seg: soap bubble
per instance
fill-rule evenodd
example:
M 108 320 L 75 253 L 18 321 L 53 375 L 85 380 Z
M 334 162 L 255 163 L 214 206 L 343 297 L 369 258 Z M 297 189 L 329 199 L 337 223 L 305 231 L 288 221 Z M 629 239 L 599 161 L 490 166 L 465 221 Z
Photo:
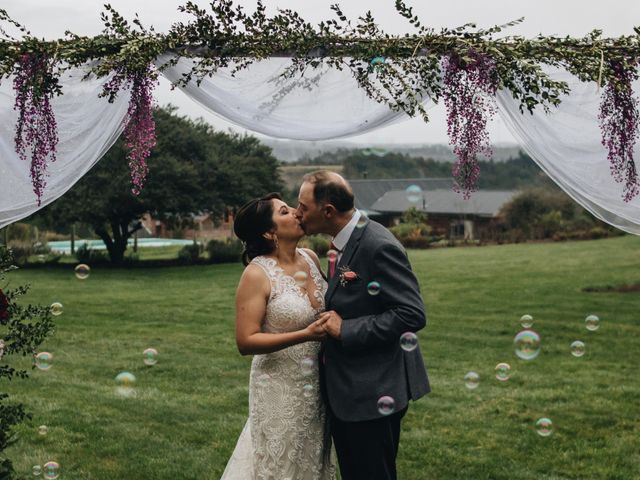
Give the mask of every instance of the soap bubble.
M 35 366 L 39 369 L 45 371 L 49 369 L 52 366 L 53 356 L 50 352 L 39 352 L 35 357 Z
M 32 468 L 32 475 L 35 476 L 40 476 L 42 472 L 41 466 L 39 465 L 34 465 Z
M 48 427 L 45 425 L 40 425 L 38 428 L 38 434 L 41 436 L 46 436 L 48 432 Z
M 544 417 L 546 418 L 541 418 L 537 420 L 535 426 L 536 426 L 536 430 L 539 435 L 543 437 L 547 437 L 552 434 L 553 429 L 553 425 L 551 419 Z
M 300 363 L 301 367 L 301 371 L 304 376 L 308 376 L 313 374 L 314 371 L 315 361 L 312 357 L 306 357 L 302 359 Z
M 400 340 L 400 344 L 402 349 L 406 351 L 413 351 L 417 347 L 418 343 L 418 338 L 416 334 L 412 332 L 406 332 L 401 335 Z
M 308 276 L 306 272 L 302 271 L 298 271 L 294 273 L 293 277 L 295 282 L 298 287 L 303 287 L 306 285 Z
M 465 385 L 468 389 L 474 389 L 478 387 L 479 385 L 479 378 L 480 380 L 479 374 L 473 371 L 469 371 L 464 377 Z
M 516 335 L 514 339 L 515 352 L 518 357 L 524 360 L 531 360 L 537 357 L 540 352 L 540 338 L 538 334 L 531 330 L 523 330 Z
M 304 397 L 309 398 L 313 396 L 314 390 L 314 389 L 313 385 L 309 384 L 305 384 L 302 388 L 302 392 Z
M 422 199 L 422 190 L 420 186 L 416 185 L 411 185 L 406 188 L 405 192 L 407 200 L 412 203 L 419 203 Z
M 599 317 L 595 315 L 588 315 L 585 319 L 585 324 L 586 328 L 590 331 L 594 331 L 598 330 L 599 326 Z
M 78 279 L 83 280 L 89 277 L 90 273 L 90 268 L 88 265 L 84 264 L 78 264 L 75 268 L 74 270 L 75 274 Z
M 374 296 L 379 294 L 380 292 L 381 287 L 379 283 L 375 281 L 371 281 L 367 286 L 367 290 L 369 294 L 370 295 Z
M 135 386 L 136 378 L 132 373 L 124 371 L 118 374 L 115 378 L 117 386 L 116 392 L 120 395 L 124 397 L 130 397 L 135 395 L 134 386 Z
M 63 306 L 60 302 L 55 302 L 51 304 L 50 311 L 52 315 L 57 316 L 61 315 L 63 312 Z
M 329 249 L 327 253 L 327 257 L 330 262 L 334 262 L 337 260 L 338 252 L 334 249 Z
M 384 415 L 388 415 L 392 414 L 395 410 L 395 401 L 392 397 L 388 396 L 383 396 L 378 399 L 377 404 L 378 410 L 380 414 Z
M 577 340 L 573 342 L 572 342 L 570 346 L 572 355 L 576 357 L 581 357 L 584 355 L 585 351 L 585 344 L 581 341 Z
M 152 348 L 148 348 L 143 351 L 143 360 L 145 364 L 146 365 L 151 366 L 156 364 L 158 360 L 158 353 L 156 349 Z
M 503 382 L 508 380 L 511 375 L 511 368 L 509 364 L 503 362 L 496 365 L 495 370 L 495 375 L 496 379 Z
M 59 478 L 59 473 L 60 467 L 58 463 L 54 461 L 50 461 L 45 463 L 43 467 L 44 478 L 49 480 L 53 480 Z
M 529 329 L 533 324 L 533 318 L 531 315 L 525 314 L 520 319 L 521 326 L 526 329 Z

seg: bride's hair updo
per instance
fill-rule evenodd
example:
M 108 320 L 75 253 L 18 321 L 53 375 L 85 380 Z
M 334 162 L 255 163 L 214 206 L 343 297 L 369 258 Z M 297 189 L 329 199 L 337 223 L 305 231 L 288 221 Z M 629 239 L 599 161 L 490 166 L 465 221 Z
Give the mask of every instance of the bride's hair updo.
M 245 249 L 242 255 L 244 265 L 247 265 L 253 258 L 270 253 L 275 249 L 275 243 L 263 237 L 263 234 L 277 227 L 273 221 L 273 199 L 283 200 L 280 194 L 274 192 L 257 199 L 254 199 L 243 205 L 237 213 L 234 220 L 234 234 L 244 243 Z

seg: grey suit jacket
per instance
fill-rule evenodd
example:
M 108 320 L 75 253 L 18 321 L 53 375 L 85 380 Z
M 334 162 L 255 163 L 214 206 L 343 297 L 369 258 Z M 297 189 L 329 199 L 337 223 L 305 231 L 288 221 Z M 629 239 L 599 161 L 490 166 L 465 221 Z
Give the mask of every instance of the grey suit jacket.
M 416 332 L 426 326 L 426 315 L 417 280 L 412 271 L 404 248 L 386 228 L 373 221 L 367 221 L 364 226 L 355 229 L 346 245 L 334 276 L 330 281 L 325 297 L 326 309 L 336 311 L 343 319 L 340 339 L 328 338 L 323 342 L 320 361 L 323 393 L 333 412 L 340 419 L 346 421 L 362 421 L 376 419 L 384 416 L 378 411 L 377 402 L 380 397 L 389 396 L 394 399 L 396 412 L 403 409 L 410 399 L 416 400 L 430 391 L 429 381 L 419 346 L 409 352 L 402 349 L 399 340 L 401 335 L 408 331 Z M 358 277 L 355 281 L 340 283 L 340 273 L 346 269 L 355 272 Z M 378 295 L 369 294 L 367 286 L 372 280 L 381 284 Z

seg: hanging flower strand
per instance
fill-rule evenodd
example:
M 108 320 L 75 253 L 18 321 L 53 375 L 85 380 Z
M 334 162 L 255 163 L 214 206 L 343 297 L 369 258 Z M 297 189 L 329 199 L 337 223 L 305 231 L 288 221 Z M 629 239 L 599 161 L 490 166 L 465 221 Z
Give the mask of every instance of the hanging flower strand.
M 639 78 L 636 62 L 626 65 L 621 62 L 615 61 L 608 65 L 615 74 L 615 81 L 609 81 L 603 91 L 598 118 L 602 134 L 602 144 L 607 150 L 611 173 L 617 183 L 624 183 L 623 199 L 628 202 L 638 195 L 640 188 L 637 169 L 633 158 L 635 141 L 637 140 L 640 123 L 640 114 L 638 108 L 638 100 L 633 94 L 632 83 Z
M 150 66 L 143 69 L 128 71 L 123 67 L 118 68 L 115 75 L 104 87 L 103 95 L 108 95 L 111 102 L 124 82 L 130 90 L 130 97 L 127 115 L 125 120 L 124 139 L 128 163 L 131 172 L 132 190 L 133 195 L 140 195 L 148 172 L 147 160 L 156 144 L 155 123 L 153 117 L 153 90 L 157 82 L 157 77 Z
M 494 61 L 486 55 L 474 52 L 468 52 L 467 56 L 462 58 L 450 55 L 443 60 L 443 95 L 447 113 L 447 131 L 454 153 L 458 159 L 452 170 L 454 178 L 454 190 L 463 193 L 464 198 L 468 199 L 472 193 L 478 189 L 479 170 L 478 155 L 483 154 L 490 158 L 492 152 L 486 127 L 488 121 L 496 113 L 495 96 L 497 89 L 497 73 Z
M 38 54 L 23 54 L 19 56 L 14 75 L 13 86 L 16 96 L 13 110 L 18 110 L 18 120 L 16 127 L 14 140 L 16 152 L 23 161 L 27 161 L 30 154 L 31 158 L 30 174 L 33 190 L 36 195 L 38 206 L 40 206 L 46 182 L 48 159 L 53 163 L 56 159 L 56 149 L 58 142 L 58 134 L 56 121 L 51 104 L 52 96 L 61 94 L 61 89 L 57 78 L 53 73 L 53 64 L 46 53 Z

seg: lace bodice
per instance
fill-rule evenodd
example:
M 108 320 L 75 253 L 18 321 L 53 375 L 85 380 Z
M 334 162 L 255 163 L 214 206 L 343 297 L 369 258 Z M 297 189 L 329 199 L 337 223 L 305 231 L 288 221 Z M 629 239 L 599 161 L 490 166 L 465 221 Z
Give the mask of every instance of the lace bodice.
M 318 362 L 320 342 L 304 342 L 272 353 L 255 355 L 252 362 L 249 393 L 249 418 L 223 475 L 222 480 L 335 480 L 335 463 L 331 457 L 330 438 L 326 423 L 325 410 L 320 393 Z M 324 296 L 327 286 L 316 265 L 305 251 L 298 249 L 308 265 L 310 276 L 303 287 L 299 286 L 293 276 L 287 275 L 274 259 L 262 256 L 254 258 L 252 262 L 263 269 L 270 280 L 271 290 L 262 329 L 264 333 L 281 333 L 303 329 L 315 320 L 316 315 L 324 309 Z
M 315 309 L 308 292 L 298 286 L 295 278 L 284 273 L 283 269 L 278 265 L 275 259 L 263 256 L 255 257 L 251 263 L 256 264 L 263 268 L 270 280 L 271 288 L 263 329 L 266 333 L 279 333 L 298 330 L 305 327 L 314 321 L 316 314 L 324 309 L 324 294 L 326 290 L 326 285 L 314 262 L 304 250 L 298 249 L 299 252 L 307 262 L 314 287 L 312 294 L 316 307 Z

